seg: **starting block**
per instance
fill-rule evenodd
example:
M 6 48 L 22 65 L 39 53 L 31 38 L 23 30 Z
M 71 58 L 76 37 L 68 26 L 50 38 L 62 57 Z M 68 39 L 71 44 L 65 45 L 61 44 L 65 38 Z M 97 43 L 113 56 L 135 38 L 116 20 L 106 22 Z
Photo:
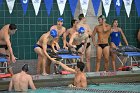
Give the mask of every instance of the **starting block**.
M 131 68 L 132 71 L 133 69 L 136 70 L 135 68 L 139 69 L 140 64 L 140 60 L 138 59 L 136 59 L 136 57 L 140 57 L 140 49 L 137 48 L 132 46 L 123 46 L 119 47 L 116 51 L 117 57 L 121 63 L 123 67 L 124 67 L 128 68 L 126 69 Z M 122 56 L 126 58 L 125 62 L 122 61 L 120 57 L 121 56 Z M 128 66 L 128 67 L 124 65 L 124 64 L 128 62 L 129 61 L 130 62 L 130 66 Z M 134 66 L 134 63 L 138 65 L 136 66 Z
M 8 66 L 7 59 L 2 57 L 0 57 L 0 64 L 1 62 L 0 66 L 1 64 L 0 69 L 4 70 L 2 69 L 6 70 L 2 73 L 7 73 L 8 71 Z
M 66 65 L 72 67 L 72 68 L 76 65 L 80 58 L 81 57 L 76 54 L 73 54 L 71 51 L 63 49 L 62 49 L 60 50 L 56 53 L 49 53 L 50 56 L 54 58 L 56 58 L 56 60 L 58 60 L 62 62 Z M 60 66 L 56 65 L 54 67 L 55 70 L 58 70 L 54 73 L 67 74 L 65 73 L 70 74 L 70 72 L 62 71 L 60 71 Z M 73 61 L 74 59 L 74 63 Z

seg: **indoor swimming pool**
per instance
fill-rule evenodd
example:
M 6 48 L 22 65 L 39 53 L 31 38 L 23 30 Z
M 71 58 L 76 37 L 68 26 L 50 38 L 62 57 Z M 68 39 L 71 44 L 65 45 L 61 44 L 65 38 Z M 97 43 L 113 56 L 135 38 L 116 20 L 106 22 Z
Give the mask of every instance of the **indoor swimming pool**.
M 65 86 L 57 87 L 50 87 L 38 88 L 37 90 L 33 91 L 34 90 L 30 90 L 27 92 L 23 92 L 26 93 L 140 93 L 140 83 L 102 83 L 98 84 L 88 85 L 88 87 L 86 88 L 70 88 Z M 2 93 L 7 93 L 6 91 Z M 9 93 L 13 93 L 15 92 L 11 92 Z

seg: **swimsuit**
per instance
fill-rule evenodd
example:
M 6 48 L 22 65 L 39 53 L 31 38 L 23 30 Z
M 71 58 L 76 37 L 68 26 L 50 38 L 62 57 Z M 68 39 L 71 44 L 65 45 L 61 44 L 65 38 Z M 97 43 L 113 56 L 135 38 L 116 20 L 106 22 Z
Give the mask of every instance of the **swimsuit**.
M 39 47 L 42 49 L 44 48 L 38 44 L 36 44 L 35 43 L 34 48 Z M 49 45 L 47 45 L 47 48 L 53 48 Z M 56 49 L 57 49 L 55 45 L 54 47 Z
M 78 51 L 82 46 L 83 45 L 85 44 L 83 43 L 80 44 L 75 46 L 77 47 L 75 49 Z
M 120 46 L 119 45 L 121 41 L 120 37 L 121 35 L 121 33 L 119 32 L 112 32 L 110 35 L 111 39 L 111 43 L 112 41 L 116 46 Z
M 108 43 L 104 44 L 98 44 L 98 46 L 100 46 L 103 50 L 107 45 L 108 47 Z
M 90 42 L 88 42 L 86 48 L 86 49 L 91 45 Z
M 86 48 L 86 49 L 91 45 L 90 42 L 88 42 Z M 91 38 L 90 34 L 89 36 L 89 40 Z
M 36 44 L 35 43 L 34 48 L 39 47 L 42 49 L 44 48 L 38 44 Z

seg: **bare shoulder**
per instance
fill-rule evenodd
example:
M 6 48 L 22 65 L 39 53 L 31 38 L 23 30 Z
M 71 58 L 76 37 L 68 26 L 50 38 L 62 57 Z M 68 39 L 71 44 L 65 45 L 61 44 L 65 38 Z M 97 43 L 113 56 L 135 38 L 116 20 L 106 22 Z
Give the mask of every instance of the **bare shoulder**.
M 78 34 L 78 32 L 74 32 L 72 36 L 72 37 L 76 37 Z
M 66 28 L 64 27 L 61 28 L 63 29 L 61 30 L 66 31 Z
M 122 32 L 122 30 L 119 26 L 118 29 L 118 31 Z
M 101 26 L 97 25 L 93 28 L 96 29 L 97 29 Z
M 52 25 L 50 29 L 56 29 L 57 28 L 56 25 L 53 25 L 53 27 Z
M 25 76 L 29 78 L 27 79 L 32 79 L 32 76 L 28 74 Z
M 91 27 L 87 24 L 84 25 L 88 28 Z
M 69 28 L 68 30 L 67 28 L 67 33 L 70 33 L 72 29 L 73 28 Z
M 6 25 L 1 28 L 1 31 L 6 32 L 5 30 L 9 31 L 8 30 L 9 28 L 9 24 Z
M 106 27 L 112 28 L 111 27 L 111 25 L 107 24 L 106 23 Z
M 15 74 L 11 77 L 13 78 L 16 77 L 19 73 Z

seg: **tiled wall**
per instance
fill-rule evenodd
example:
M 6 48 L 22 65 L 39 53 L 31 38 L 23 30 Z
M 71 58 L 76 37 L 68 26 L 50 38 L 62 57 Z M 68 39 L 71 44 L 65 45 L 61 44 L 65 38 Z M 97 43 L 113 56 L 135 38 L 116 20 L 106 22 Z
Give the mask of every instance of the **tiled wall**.
M 17 24 L 17 26 L 18 30 L 17 30 L 16 34 L 11 37 L 12 39 L 12 45 L 15 56 L 19 58 L 20 59 L 36 59 L 36 55 L 34 51 L 33 52 L 33 47 L 36 42 L 41 35 L 50 29 L 51 26 L 57 22 L 57 18 L 60 17 L 60 12 L 59 14 L 58 6 L 56 2 L 56 0 L 52 0 L 54 1 L 50 16 L 47 15 L 46 6 L 45 8 L 44 0 L 42 0 L 39 12 L 37 16 L 35 14 L 31 0 L 29 0 L 29 3 L 28 8 L 25 16 L 23 13 L 23 11 L 21 5 L 20 0 L 16 0 L 15 3 L 15 5 L 12 14 L 9 13 L 7 5 L 5 1 L 7 0 L 3 0 L 3 3 L 1 7 L 0 8 L 0 28 L 1 28 L 6 24 L 13 23 Z M 64 13 L 62 16 L 64 19 L 64 26 L 67 28 L 69 28 L 71 19 L 72 17 L 70 9 L 68 2 L 67 1 Z M 59 44 L 62 45 L 62 43 Z
M 9 13 L 7 5 L 5 1 L 6 0 L 3 0 L 3 3 L 1 7 L 0 8 L 0 28 L 2 28 L 2 26 L 9 23 L 13 23 L 17 24 L 18 28 L 18 30 L 15 35 L 11 37 L 13 50 L 14 50 L 14 54 L 20 59 L 35 59 L 37 58 L 35 52 L 33 51 L 33 47 L 36 42 L 40 36 L 44 33 L 49 30 L 50 27 L 54 24 L 56 24 L 57 19 L 60 15 L 56 1 L 57 0 L 52 0 L 54 1 L 52 10 L 51 11 L 51 15 L 49 16 L 47 15 L 46 8 L 44 2 L 44 0 L 42 0 L 41 6 L 39 12 L 37 16 L 35 16 L 35 12 L 32 5 L 31 0 L 29 0 L 29 4 L 26 15 L 23 15 L 23 11 L 21 5 L 20 0 L 16 0 L 15 3 L 15 5 L 12 14 Z M 123 30 L 129 43 L 130 44 L 135 46 L 140 47 L 140 46 L 136 38 L 138 30 L 139 27 L 140 29 L 140 18 L 137 17 L 137 15 L 134 3 L 133 1 L 131 12 L 130 14 L 130 18 L 127 17 L 125 9 L 123 4 L 121 11 L 121 14 L 118 18 L 116 15 L 115 9 L 113 3 L 114 2 L 112 2 L 110 10 L 109 15 L 107 18 L 107 22 L 110 24 L 111 24 L 113 19 L 116 18 L 119 20 L 119 25 Z M 90 0 L 89 7 L 86 18 L 87 18 L 87 22 L 90 26 L 93 31 L 94 27 L 94 26 L 98 24 L 97 18 L 94 14 L 94 12 L 91 0 Z M 70 8 L 67 0 L 66 7 L 65 5 L 64 13 L 62 16 L 64 19 L 64 26 L 67 28 L 71 27 L 70 26 L 70 22 L 72 18 Z M 81 13 L 81 9 L 79 3 L 78 3 L 75 15 L 75 19 Z M 99 11 L 99 15 L 102 14 L 102 7 L 100 7 Z M 95 57 L 95 49 L 93 49 L 92 52 L 92 56 L 94 55 Z M 60 42 L 60 45 L 62 45 L 62 42 Z

